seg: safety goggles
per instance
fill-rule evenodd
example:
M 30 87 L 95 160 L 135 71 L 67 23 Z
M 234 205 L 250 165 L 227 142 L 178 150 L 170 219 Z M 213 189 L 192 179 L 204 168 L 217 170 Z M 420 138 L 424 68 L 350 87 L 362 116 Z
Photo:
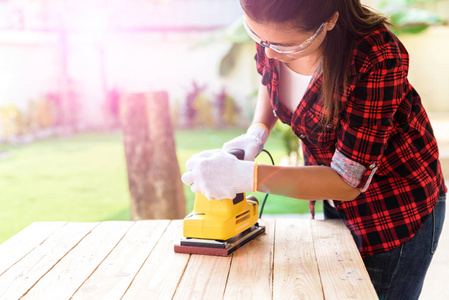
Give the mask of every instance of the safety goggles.
M 295 46 L 287 46 L 273 45 L 266 41 L 262 41 L 252 30 L 249 25 L 244 14 L 243 19 L 243 24 L 246 31 L 251 38 L 256 42 L 265 48 L 269 48 L 281 54 L 285 54 L 289 55 L 296 54 L 302 52 L 308 48 L 313 42 L 318 34 L 321 33 L 324 27 L 327 22 L 322 23 L 313 36 L 312 36 L 299 45 Z

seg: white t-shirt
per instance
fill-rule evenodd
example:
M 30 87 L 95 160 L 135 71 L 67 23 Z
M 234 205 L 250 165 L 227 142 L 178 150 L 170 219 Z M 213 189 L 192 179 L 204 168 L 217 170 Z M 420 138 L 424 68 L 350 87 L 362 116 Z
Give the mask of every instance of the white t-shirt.
M 306 91 L 312 77 L 313 76 L 303 75 L 295 72 L 288 67 L 288 66 L 281 62 L 280 65 L 279 94 L 280 100 L 286 108 L 288 108 L 290 112 L 294 112 L 300 102 Z

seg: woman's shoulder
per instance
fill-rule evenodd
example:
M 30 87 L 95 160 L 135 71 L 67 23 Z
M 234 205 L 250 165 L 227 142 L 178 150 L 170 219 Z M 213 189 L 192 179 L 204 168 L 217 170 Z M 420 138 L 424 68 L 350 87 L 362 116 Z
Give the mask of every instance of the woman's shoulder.
M 381 25 L 376 29 L 370 32 L 357 37 L 354 44 L 352 56 L 353 71 L 359 73 L 367 70 L 376 65 L 383 63 L 384 61 L 392 59 L 401 61 L 408 69 L 408 52 L 400 41 L 385 25 Z

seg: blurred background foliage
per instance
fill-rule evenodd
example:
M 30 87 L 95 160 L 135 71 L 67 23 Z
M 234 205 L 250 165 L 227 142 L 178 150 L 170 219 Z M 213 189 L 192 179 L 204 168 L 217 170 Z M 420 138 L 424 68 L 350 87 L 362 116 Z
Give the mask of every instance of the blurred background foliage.
M 186 88 L 185 97 L 172 102 L 172 119 L 177 128 L 224 128 L 230 126 L 245 127 L 250 121 L 250 115 L 243 115 L 241 107 L 241 95 L 236 95 L 235 91 L 231 92 L 224 86 L 218 91 L 216 87 L 211 89 L 208 83 L 193 81 Z M 9 103 L 0 107 L 0 123 L 2 138 L 5 142 L 21 139 L 28 141 L 41 137 L 46 137 L 60 133 L 63 123 L 61 117 L 63 109 L 62 96 L 49 91 L 48 94 L 36 95 L 35 99 L 29 99 L 27 107 Z M 389 16 L 394 27 L 391 29 L 398 34 L 418 34 L 431 26 L 445 24 L 445 16 L 440 16 L 438 9 L 428 9 L 432 6 L 448 0 L 379 0 L 377 9 Z M 232 77 L 232 73 L 239 68 L 239 58 L 243 53 L 248 52 L 248 45 L 255 45 L 246 33 L 240 17 L 228 26 L 214 30 L 207 34 L 196 43 L 192 48 L 201 48 L 218 43 L 225 43 L 229 46 L 219 61 L 218 74 L 221 78 Z M 105 118 L 108 124 L 104 124 L 104 129 L 119 128 L 118 114 L 119 109 L 118 105 L 122 90 L 109 90 L 106 99 L 104 113 L 109 115 Z M 76 132 L 79 110 L 76 95 L 72 95 L 70 100 L 71 106 L 70 120 L 66 121 Z M 292 141 L 285 141 L 287 151 L 291 151 Z M 250 97 L 253 102 L 258 95 L 255 89 Z M 173 1 L 171 0 L 159 0 L 160 5 Z M 295 138 L 284 133 L 285 138 Z M 274 130 L 281 130 L 282 126 L 277 126 Z
M 390 20 L 393 25 L 392 31 L 397 34 L 402 34 L 409 33 L 414 34 L 419 33 L 427 29 L 429 26 L 445 24 L 446 21 L 436 13 L 417 7 L 417 5 L 427 2 L 437 2 L 441 0 L 381 0 L 379 3 L 379 10 L 386 15 L 390 17 Z

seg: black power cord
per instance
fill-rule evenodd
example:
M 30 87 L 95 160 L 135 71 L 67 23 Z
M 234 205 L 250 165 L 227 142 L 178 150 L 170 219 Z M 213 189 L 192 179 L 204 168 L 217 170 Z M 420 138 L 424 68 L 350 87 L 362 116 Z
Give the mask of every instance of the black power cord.
M 272 163 L 272 165 L 275 165 L 272 155 L 265 149 L 264 149 L 261 151 L 267 153 L 267 154 L 269 157 Z
M 262 204 L 259 215 L 259 219 L 263 218 L 262 217 L 263 212 L 266 201 L 269 195 L 268 192 L 265 196 L 263 201 Z M 267 153 L 267 154 L 271 160 L 273 166 L 274 165 L 275 165 L 272 155 L 266 150 L 264 148 L 262 151 L 266 153 Z

